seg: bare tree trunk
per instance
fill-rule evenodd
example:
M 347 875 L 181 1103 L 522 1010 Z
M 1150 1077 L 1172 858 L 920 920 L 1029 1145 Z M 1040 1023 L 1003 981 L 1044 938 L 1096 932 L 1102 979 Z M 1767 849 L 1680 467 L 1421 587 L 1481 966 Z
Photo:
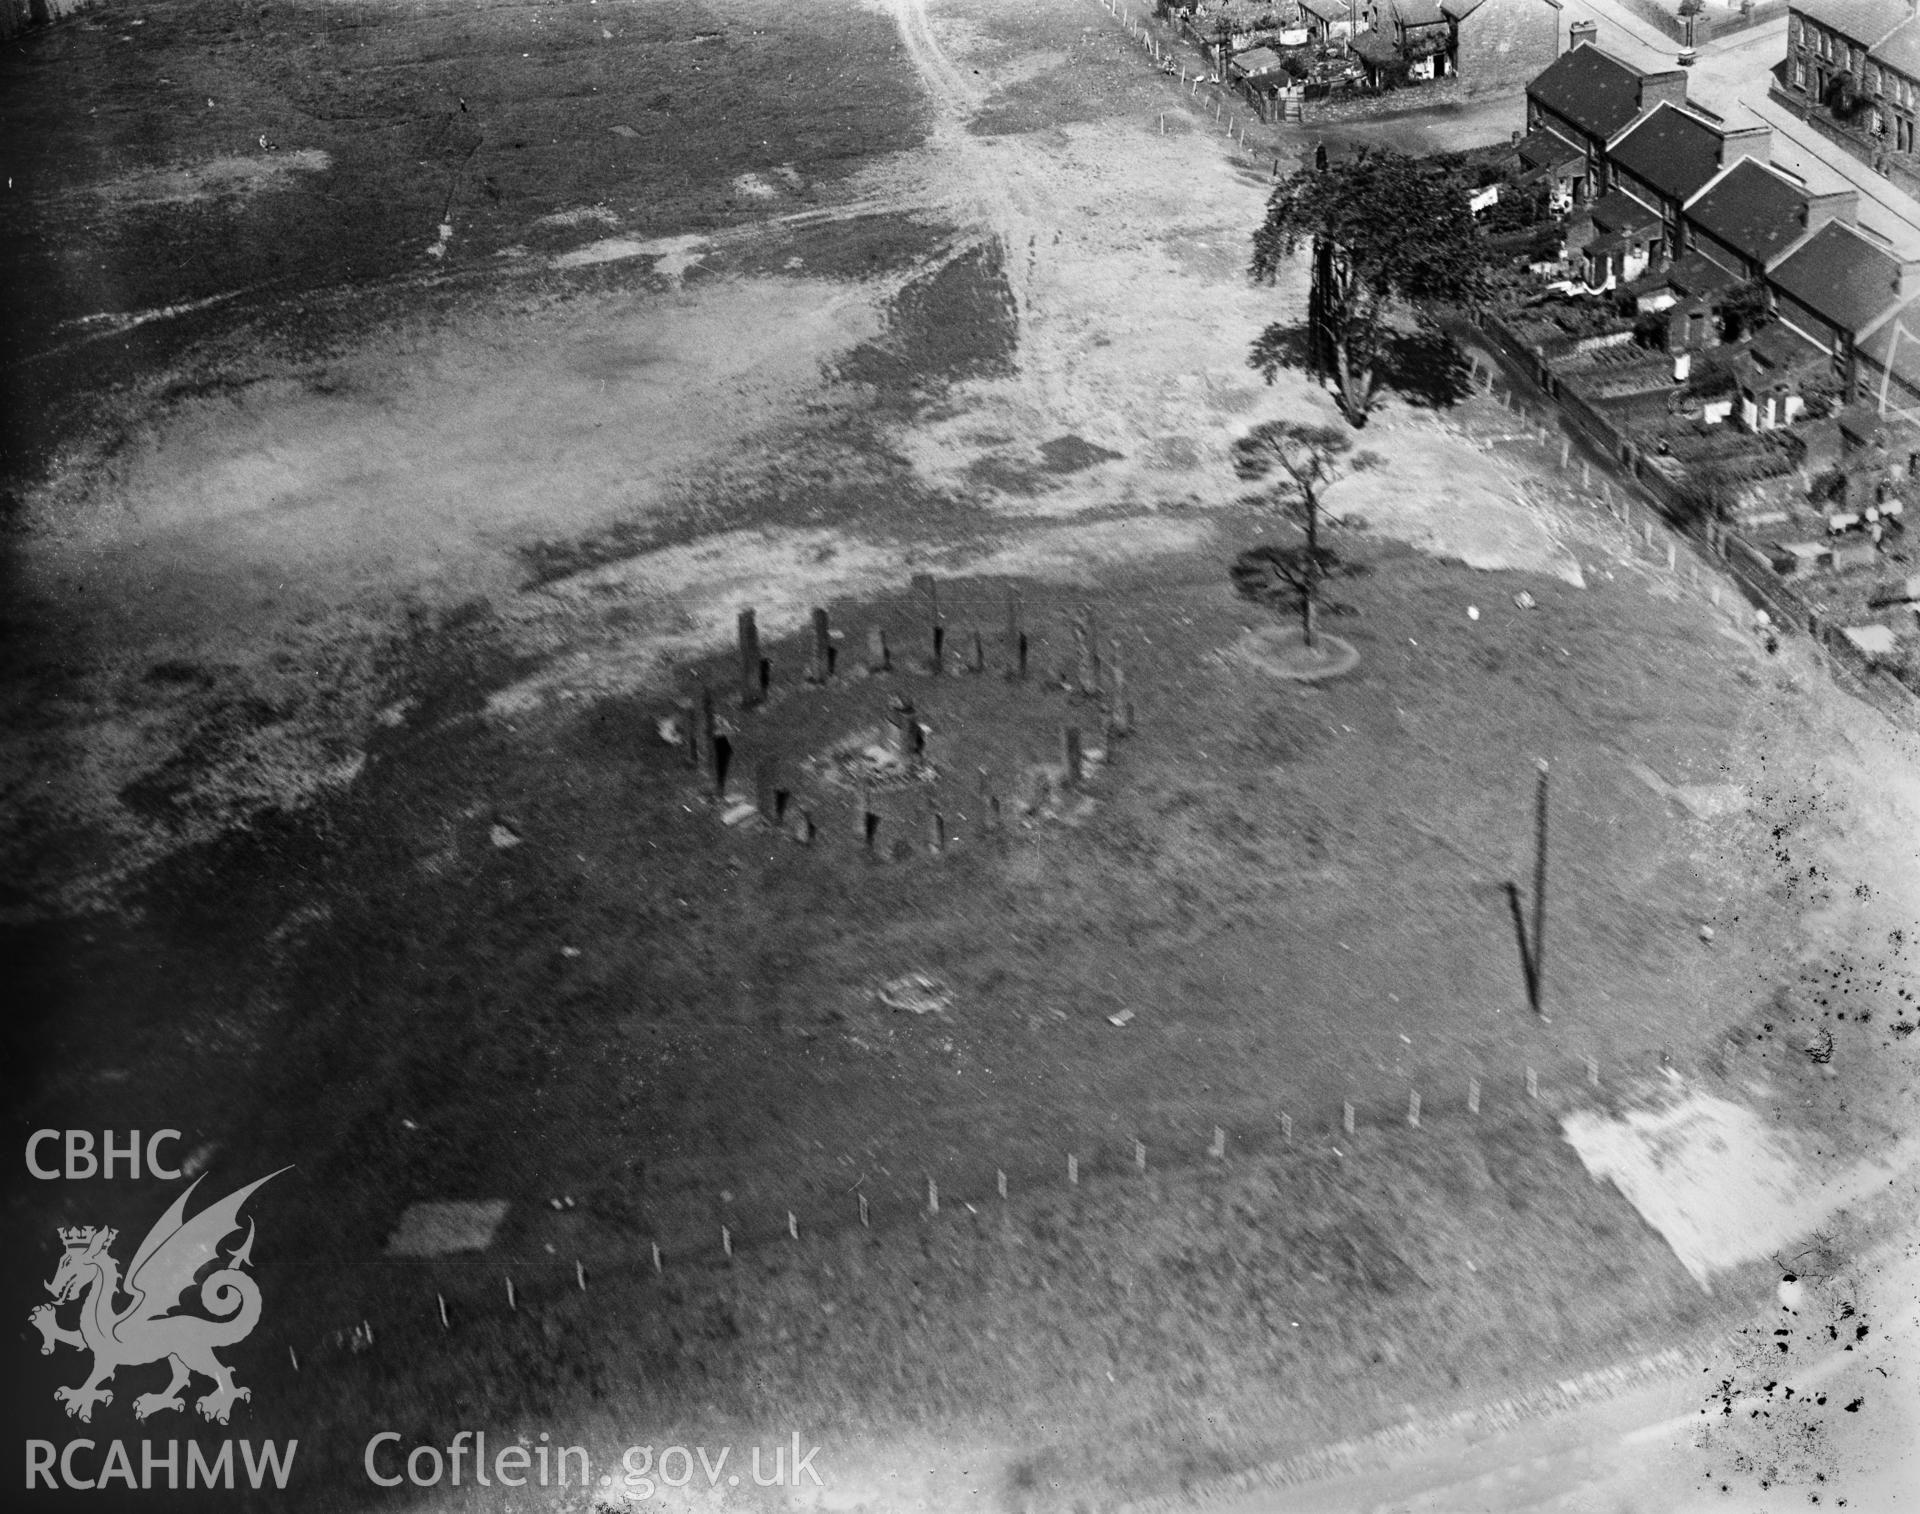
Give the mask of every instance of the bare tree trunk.
M 1300 486 L 1305 512 L 1305 527 L 1307 554 L 1303 584 L 1303 637 L 1305 646 L 1310 649 L 1315 646 L 1315 604 L 1320 576 L 1318 550 L 1319 503 L 1313 481 L 1304 478 Z
M 1340 406 L 1350 423 L 1357 427 L 1364 425 L 1370 410 L 1373 390 L 1373 369 L 1370 363 L 1357 370 L 1352 361 L 1350 345 L 1344 337 L 1337 337 L 1334 344 L 1337 367 L 1337 378 Z

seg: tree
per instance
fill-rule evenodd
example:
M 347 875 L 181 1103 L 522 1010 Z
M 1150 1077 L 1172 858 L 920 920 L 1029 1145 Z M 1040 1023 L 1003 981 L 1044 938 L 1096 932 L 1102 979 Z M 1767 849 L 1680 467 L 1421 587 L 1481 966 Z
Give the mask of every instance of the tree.
M 1766 285 L 1761 280 L 1748 279 L 1727 290 L 1719 300 L 1719 311 L 1724 341 L 1732 342 L 1753 334 L 1765 324 L 1770 315 L 1770 299 Z
M 1235 472 L 1244 480 L 1268 484 L 1264 498 L 1302 532 L 1303 542 L 1291 545 L 1263 545 L 1243 554 L 1232 571 L 1237 588 L 1248 597 L 1263 599 L 1281 596 L 1298 604 L 1305 645 L 1315 646 L 1315 622 L 1321 587 L 1327 578 L 1359 571 L 1322 543 L 1324 493 L 1340 478 L 1378 466 L 1381 458 L 1370 452 L 1354 452 L 1352 438 L 1337 427 L 1283 420 L 1263 423 L 1233 445 Z
M 1486 295 L 1488 254 L 1457 176 L 1393 151 L 1367 150 L 1323 169 L 1301 168 L 1280 184 L 1269 199 L 1265 220 L 1255 235 L 1251 276 L 1267 285 L 1304 244 L 1314 249 L 1314 292 L 1310 318 L 1328 359 L 1342 412 L 1355 427 L 1364 425 L 1375 395 L 1389 312 L 1398 301 L 1473 301 Z M 1262 360 L 1256 344 L 1255 364 L 1272 380 L 1275 365 Z

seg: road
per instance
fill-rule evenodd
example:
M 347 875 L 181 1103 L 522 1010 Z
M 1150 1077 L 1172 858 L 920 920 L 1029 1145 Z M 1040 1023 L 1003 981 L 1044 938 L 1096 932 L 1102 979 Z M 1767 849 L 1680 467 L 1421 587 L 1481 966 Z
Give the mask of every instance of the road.
M 1784 1303 L 1753 1320 L 1747 1332 L 1674 1366 L 1661 1377 L 1601 1402 L 1486 1436 L 1454 1429 L 1413 1454 L 1359 1454 L 1347 1475 L 1207 1503 L 1218 1514 L 1418 1514 L 1694 1514 L 1841 1507 L 1878 1514 L 1913 1506 L 1920 1479 L 1920 1232 L 1882 1250 L 1860 1270 L 1865 1287 L 1841 1318 L 1845 1279 L 1811 1280 L 1781 1294 Z M 1790 1348 L 1774 1353 L 1774 1333 L 1784 1331 Z M 1823 1325 L 1832 1317 L 1838 1328 L 1830 1339 Z

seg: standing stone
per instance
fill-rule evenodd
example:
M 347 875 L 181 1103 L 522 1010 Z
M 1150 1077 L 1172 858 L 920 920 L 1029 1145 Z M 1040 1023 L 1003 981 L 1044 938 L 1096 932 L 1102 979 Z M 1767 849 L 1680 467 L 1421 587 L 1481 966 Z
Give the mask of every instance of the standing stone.
M 984 640 L 976 628 L 971 634 L 971 647 L 968 668 L 969 672 L 976 675 L 985 672 Z
M 892 751 L 901 761 L 910 764 L 918 760 L 923 749 L 923 732 L 911 701 L 897 695 L 892 701 L 889 717 L 890 727 L 889 735 Z
M 943 814 L 930 802 L 927 813 L 927 838 L 928 850 L 937 855 L 945 850 L 946 836 Z
M 755 611 L 749 607 L 739 612 L 738 629 L 741 680 L 740 701 L 743 707 L 750 707 L 758 703 L 763 691 L 762 661 L 757 630 Z
M 1022 679 L 1025 675 L 1025 637 L 1023 627 L 1021 598 L 1017 589 L 1009 588 L 1007 596 L 1006 647 L 1006 672 L 1009 677 Z
M 1077 726 L 1067 726 L 1062 729 L 1062 747 L 1066 787 L 1078 787 L 1082 781 L 1083 767 L 1081 732 Z
M 1110 738 L 1124 737 L 1132 732 L 1132 704 L 1127 694 L 1126 675 L 1120 652 L 1119 644 L 1116 640 L 1110 642 L 1111 674 L 1111 696 L 1108 703 L 1107 732 Z
M 732 744 L 729 738 L 723 735 L 714 735 L 711 748 L 711 773 L 715 798 L 723 800 L 726 790 L 726 783 L 731 763 Z
M 833 675 L 834 650 L 832 645 L 828 612 L 823 608 L 815 608 L 811 614 L 812 638 L 812 652 L 807 675 L 808 683 L 825 684 Z
M 890 653 L 884 629 L 877 627 L 870 627 L 867 635 L 867 671 L 869 675 L 880 675 L 890 671 Z
M 913 589 L 925 596 L 931 648 L 926 671 L 936 676 L 944 670 L 944 630 L 940 616 L 937 583 L 932 574 L 918 574 L 912 580 Z
M 775 771 L 772 759 L 763 755 L 754 762 L 754 791 L 756 808 L 762 821 L 771 825 L 778 823 L 782 806 L 775 783 Z
M 1101 671 L 1093 613 L 1090 607 L 1083 607 L 1082 616 L 1074 624 L 1077 660 L 1076 680 L 1079 694 L 1088 697 L 1098 697 L 1101 692 Z
M 714 697 L 711 689 L 703 685 L 701 691 L 698 736 L 700 760 L 710 761 L 714 743 L 717 737 L 717 720 Z
M 681 724 L 682 752 L 684 763 L 688 768 L 697 770 L 701 763 L 701 756 L 703 749 L 702 706 L 698 701 L 686 700 L 678 707 Z M 704 712 L 707 719 L 711 720 L 711 698 L 709 693 L 706 697 Z

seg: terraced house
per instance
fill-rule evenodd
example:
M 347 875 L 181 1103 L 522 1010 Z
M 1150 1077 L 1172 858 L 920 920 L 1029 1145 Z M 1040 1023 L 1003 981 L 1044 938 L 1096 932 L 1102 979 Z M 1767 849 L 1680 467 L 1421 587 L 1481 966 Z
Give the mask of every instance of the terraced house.
M 1881 151 L 1910 156 L 1916 153 L 1916 122 L 1920 120 L 1920 20 L 1912 0 L 1795 0 L 1789 11 L 1785 90 L 1797 108 L 1857 134 Z
M 1801 410 L 1800 389 L 1813 382 L 1833 386 L 1844 401 L 1870 400 L 1881 409 L 1920 412 L 1920 257 L 1910 257 L 1858 223 L 1859 193 L 1849 188 L 1820 193 L 1771 162 L 1767 127 L 1735 127 L 1685 100 L 1686 72 L 1642 73 L 1602 50 L 1576 26 L 1577 44 L 1527 86 L 1528 131 L 1516 147 L 1529 174 L 1550 179 L 1566 205 L 1565 245 L 1578 277 L 1592 292 L 1625 288 L 1643 314 L 1666 312 L 1668 346 L 1679 374 L 1687 354 L 1729 339 L 1739 342 L 1743 419 L 1754 430 L 1790 424 Z M 1901 0 L 1896 13 L 1877 0 L 1811 0 L 1794 11 L 1796 47 L 1887 92 L 1903 77 L 1871 61 L 1875 46 L 1893 58 L 1920 46 L 1920 26 Z M 1776 322 L 1753 332 L 1729 295 L 1756 281 Z M 1810 85 L 1837 96 L 1830 72 Z M 1824 33 L 1813 31 L 1815 11 L 1826 18 Z
M 1609 144 L 1646 113 L 1662 104 L 1685 105 L 1688 77 L 1684 69 L 1645 74 L 1596 46 L 1592 23 L 1579 23 L 1569 29 L 1573 47 L 1533 78 L 1527 87 L 1527 134 L 1519 145 L 1522 160 L 1531 166 L 1550 165 L 1557 191 L 1573 205 L 1600 199 L 1612 189 Z
M 1831 221 L 1852 222 L 1857 215 L 1858 191 L 1812 192 L 1802 180 L 1764 161 L 1757 153 L 1730 166 L 1699 190 L 1683 207 L 1686 249 L 1717 265 L 1736 281 L 1761 279 L 1782 256 L 1808 234 Z

